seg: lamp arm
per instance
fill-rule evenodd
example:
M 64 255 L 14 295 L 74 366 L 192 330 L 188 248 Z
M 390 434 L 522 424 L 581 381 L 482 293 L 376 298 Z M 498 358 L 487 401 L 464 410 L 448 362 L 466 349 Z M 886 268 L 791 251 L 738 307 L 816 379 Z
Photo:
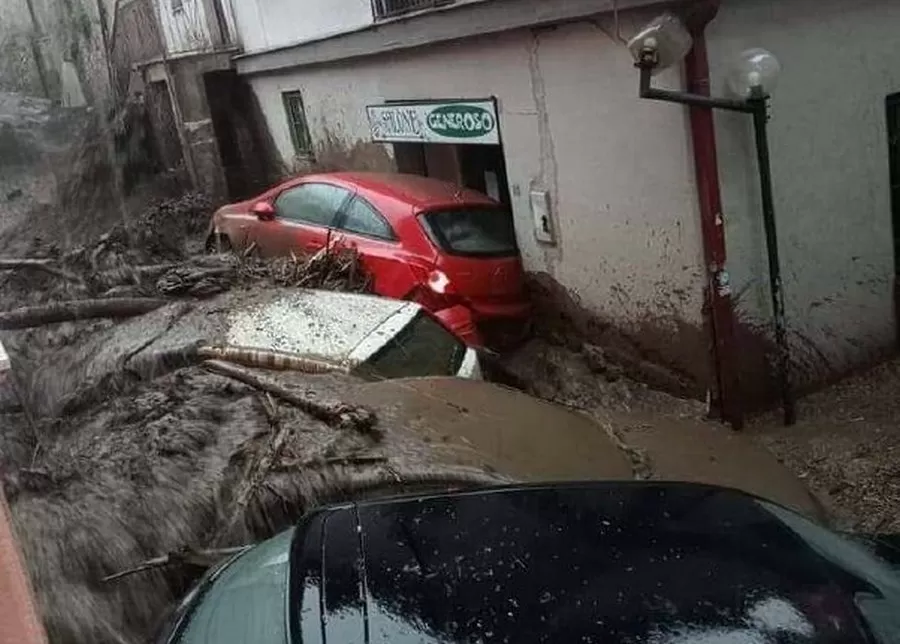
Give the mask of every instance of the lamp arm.
M 751 114 L 759 109 L 755 102 L 736 99 L 718 98 L 686 92 L 660 89 L 652 87 L 652 73 L 657 64 L 656 53 L 652 51 L 642 53 L 640 62 L 636 65 L 640 71 L 640 97 L 645 99 L 676 103 L 693 106 L 712 108 Z

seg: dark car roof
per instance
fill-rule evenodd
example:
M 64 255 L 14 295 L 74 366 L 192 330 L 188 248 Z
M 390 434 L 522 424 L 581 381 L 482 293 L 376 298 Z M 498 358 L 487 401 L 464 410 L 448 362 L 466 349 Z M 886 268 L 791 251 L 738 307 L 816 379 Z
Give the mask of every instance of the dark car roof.
M 697 642 L 868 642 L 854 598 L 866 593 L 883 599 L 874 614 L 890 615 L 898 596 L 885 600 L 885 589 L 858 571 L 837 566 L 819 553 L 804 532 L 820 528 L 785 509 L 740 492 L 695 484 L 635 483 L 596 483 L 555 486 L 524 487 L 357 504 L 319 515 L 318 524 L 295 542 L 292 578 L 293 631 L 305 642 L 513 642 L 634 642 L 666 644 Z
M 324 180 L 341 182 L 353 186 L 364 191 L 399 200 L 410 205 L 417 210 L 422 210 L 454 204 L 487 205 L 498 205 L 490 197 L 476 191 L 448 182 L 416 175 L 393 173 L 339 172 L 304 177 L 306 181 Z

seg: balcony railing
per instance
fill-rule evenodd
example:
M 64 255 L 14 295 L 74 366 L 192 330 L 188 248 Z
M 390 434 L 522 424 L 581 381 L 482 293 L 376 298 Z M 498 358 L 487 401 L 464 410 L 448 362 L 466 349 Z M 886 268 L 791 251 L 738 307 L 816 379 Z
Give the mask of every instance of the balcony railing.
M 458 0 L 372 0 L 374 14 L 376 19 L 384 19 L 448 5 L 455 3 Z

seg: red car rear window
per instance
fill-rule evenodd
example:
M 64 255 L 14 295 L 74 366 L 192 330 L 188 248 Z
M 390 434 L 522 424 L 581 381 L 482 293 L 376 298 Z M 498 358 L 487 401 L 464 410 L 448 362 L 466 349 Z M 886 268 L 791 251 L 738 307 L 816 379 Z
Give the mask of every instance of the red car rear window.
M 509 212 L 498 208 L 459 208 L 426 213 L 422 216 L 423 226 L 426 232 L 435 244 L 444 251 L 453 255 L 494 257 L 501 256 L 513 256 L 519 254 L 512 217 Z

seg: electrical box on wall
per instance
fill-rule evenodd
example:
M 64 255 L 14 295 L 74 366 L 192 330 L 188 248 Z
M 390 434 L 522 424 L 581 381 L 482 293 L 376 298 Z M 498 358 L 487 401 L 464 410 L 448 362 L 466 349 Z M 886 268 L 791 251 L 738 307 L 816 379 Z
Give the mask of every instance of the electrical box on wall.
M 536 238 L 539 242 L 551 244 L 555 243 L 555 234 L 551 209 L 550 196 L 547 191 L 532 191 L 530 194 L 530 200 Z

